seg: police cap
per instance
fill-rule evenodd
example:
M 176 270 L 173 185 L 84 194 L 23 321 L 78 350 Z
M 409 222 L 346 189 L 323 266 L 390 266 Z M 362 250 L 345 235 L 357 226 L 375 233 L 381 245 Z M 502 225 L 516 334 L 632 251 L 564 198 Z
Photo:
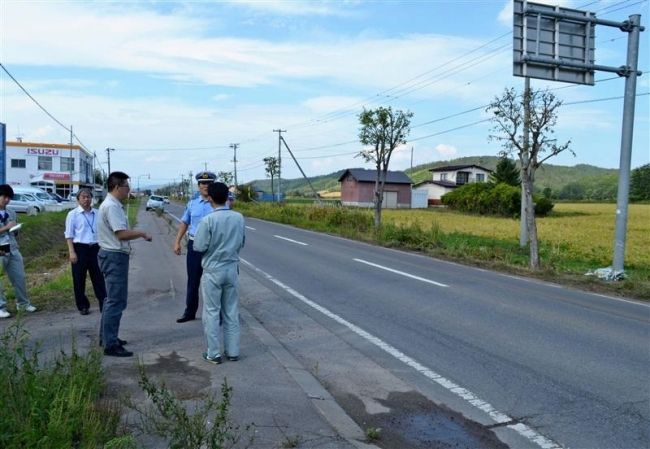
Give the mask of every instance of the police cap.
M 198 183 L 199 182 L 215 182 L 216 180 L 216 176 L 214 173 L 207 171 L 204 171 L 197 173 L 195 177 Z

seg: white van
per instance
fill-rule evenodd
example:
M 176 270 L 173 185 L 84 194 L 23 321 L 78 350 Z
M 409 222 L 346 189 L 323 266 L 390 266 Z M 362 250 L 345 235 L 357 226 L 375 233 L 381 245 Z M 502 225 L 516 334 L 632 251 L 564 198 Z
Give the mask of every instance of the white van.
M 12 186 L 13 192 L 21 194 L 27 194 L 32 196 L 36 198 L 36 200 L 43 204 L 42 210 L 54 210 L 55 208 L 51 207 L 58 204 L 56 200 L 52 199 L 52 197 L 44 191 L 38 188 L 32 187 Z

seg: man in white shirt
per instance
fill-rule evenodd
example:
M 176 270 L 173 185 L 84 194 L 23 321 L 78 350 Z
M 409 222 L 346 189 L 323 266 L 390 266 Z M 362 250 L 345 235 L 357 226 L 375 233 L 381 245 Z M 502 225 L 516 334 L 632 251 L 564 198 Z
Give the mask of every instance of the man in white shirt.
M 130 191 L 129 176 L 122 172 L 112 172 L 108 178 L 108 188 L 109 192 L 99 208 L 98 223 L 98 241 L 100 248 L 98 255 L 99 265 L 105 279 L 107 290 L 107 296 L 103 305 L 100 336 L 101 342 L 104 346 L 104 354 L 109 356 L 122 357 L 129 357 L 134 354 L 124 348 L 125 341 L 118 338 L 119 329 L 122 315 L 127 306 L 128 288 L 128 277 L 130 246 L 129 241 L 140 238 L 151 241 L 152 236 L 142 231 L 129 229 L 128 219 L 121 202 L 127 199 Z
M 93 289 L 99 304 L 99 310 L 102 311 L 103 303 L 106 296 L 106 289 L 103 276 L 100 270 L 97 257 L 99 249 L 97 234 L 98 214 L 96 210 L 92 208 L 92 194 L 90 190 L 83 188 L 78 191 L 77 198 L 79 206 L 68 213 L 64 233 L 67 243 L 71 265 L 74 291 L 76 305 L 81 315 L 89 315 L 90 301 L 85 293 L 86 275 L 90 274 Z

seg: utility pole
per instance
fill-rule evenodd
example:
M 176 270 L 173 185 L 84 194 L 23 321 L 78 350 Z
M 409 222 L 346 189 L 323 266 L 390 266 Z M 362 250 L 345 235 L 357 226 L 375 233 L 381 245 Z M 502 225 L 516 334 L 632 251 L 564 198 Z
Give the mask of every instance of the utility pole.
M 73 148 L 73 127 L 74 126 L 70 125 L 70 143 L 69 160 L 70 180 L 69 182 L 70 190 L 69 194 L 72 194 L 73 186 L 73 181 L 74 161 L 72 152 Z
M 189 171 L 188 182 L 188 186 L 189 194 L 188 198 L 191 199 L 193 194 L 193 189 L 192 178 L 193 174 L 192 171 Z
M 207 171 L 207 162 L 204 162 L 204 170 Z
M 411 155 L 410 162 L 411 174 L 412 176 L 413 166 L 413 145 L 411 148 Z
M 229 145 L 231 146 L 229 147 L 233 148 L 234 155 L 233 159 L 234 167 L 234 175 L 235 193 L 236 195 L 238 183 L 237 176 L 237 149 L 239 145 L 239 143 L 233 143 Z
M 108 173 L 110 177 L 111 171 L 110 154 L 111 151 L 115 151 L 115 149 L 111 148 L 106 148 L 107 155 Z
M 282 193 L 281 186 L 281 154 L 282 134 L 283 132 L 287 132 L 286 130 L 276 129 L 272 131 L 278 133 L 278 204 L 281 200 L 281 191 Z

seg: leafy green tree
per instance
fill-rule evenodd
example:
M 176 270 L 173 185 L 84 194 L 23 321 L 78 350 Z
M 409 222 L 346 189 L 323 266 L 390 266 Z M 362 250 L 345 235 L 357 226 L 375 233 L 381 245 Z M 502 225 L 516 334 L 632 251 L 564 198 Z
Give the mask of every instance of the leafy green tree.
M 374 225 L 376 229 L 380 226 L 384 187 L 391 157 L 394 150 L 400 145 L 406 143 L 406 138 L 410 131 L 410 121 L 413 113 L 399 110 L 393 111 L 391 107 L 379 107 L 373 110 L 364 110 L 359 116 L 360 127 L 359 136 L 360 142 L 367 147 L 358 154 L 367 162 L 374 162 L 376 169 L 376 175 L 374 191 Z
M 232 184 L 233 180 L 233 176 L 232 172 L 226 171 L 221 171 L 217 173 L 217 180 L 229 186 Z
M 263 161 L 265 164 L 265 171 L 267 176 L 271 178 L 271 193 L 274 194 L 274 190 L 273 183 L 275 177 L 279 172 L 279 167 L 278 158 L 270 156 L 263 159 Z M 278 196 L 278 202 L 280 199 Z
M 495 171 L 490 174 L 489 179 L 490 182 L 495 184 L 499 183 L 503 183 L 514 186 L 520 186 L 521 182 L 520 171 L 517 167 L 515 161 L 507 157 L 502 157 L 497 164 Z
M 254 184 L 251 183 L 247 184 L 241 185 L 237 187 L 238 191 L 237 200 L 245 202 L 249 202 L 254 201 L 256 196 L 253 185 Z
M 633 170 L 631 174 L 630 189 L 630 199 L 633 201 L 645 201 L 650 200 L 650 164 L 646 164 Z

